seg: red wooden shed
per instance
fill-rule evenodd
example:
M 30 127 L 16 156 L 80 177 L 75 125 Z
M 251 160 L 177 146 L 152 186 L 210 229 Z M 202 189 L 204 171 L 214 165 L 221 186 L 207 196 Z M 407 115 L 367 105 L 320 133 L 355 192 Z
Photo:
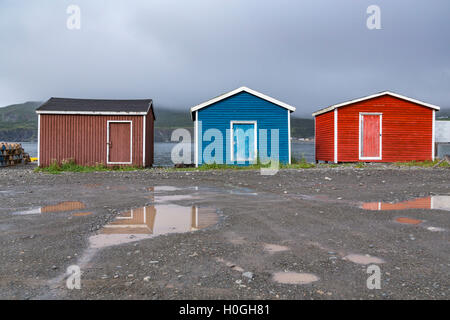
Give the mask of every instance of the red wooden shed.
M 313 113 L 315 120 L 315 155 L 316 161 L 337 162 L 389 162 L 434 160 L 435 151 L 434 149 L 435 111 L 440 109 L 439 107 L 394 93 L 386 91 L 380 93 L 330 106 Z
M 55 161 L 59 163 L 65 160 L 73 159 L 77 164 L 89 166 L 100 164 L 111 166 L 120 165 L 128 165 L 144 167 L 153 165 L 153 147 L 154 119 L 153 104 L 151 99 L 133 100 L 109 100 L 52 98 L 37 109 L 38 119 L 38 159 L 39 166 L 47 166 Z

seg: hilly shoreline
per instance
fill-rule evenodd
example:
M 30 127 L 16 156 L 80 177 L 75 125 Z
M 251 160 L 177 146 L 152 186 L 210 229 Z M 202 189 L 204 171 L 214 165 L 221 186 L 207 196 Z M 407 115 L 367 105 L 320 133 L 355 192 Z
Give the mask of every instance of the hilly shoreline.
M 32 142 L 37 141 L 37 134 L 38 118 L 35 111 L 43 102 L 30 101 L 20 104 L 15 104 L 0 108 L 0 141 L 9 141 Z M 156 119 L 155 126 L 155 142 L 169 142 L 170 140 L 172 131 L 177 128 L 185 128 L 193 134 L 193 123 L 190 118 L 189 112 L 172 109 L 161 106 L 155 106 L 154 110 Z M 291 134 L 293 138 L 310 138 L 314 136 L 314 119 L 310 119 L 291 117 Z

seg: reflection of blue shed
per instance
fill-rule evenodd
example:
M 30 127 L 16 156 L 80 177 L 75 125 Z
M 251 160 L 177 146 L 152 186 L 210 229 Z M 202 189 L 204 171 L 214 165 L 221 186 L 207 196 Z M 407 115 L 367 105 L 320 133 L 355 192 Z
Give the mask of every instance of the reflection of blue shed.
M 269 158 L 273 160 L 277 160 L 281 163 L 290 163 L 291 156 L 290 133 L 290 114 L 295 108 L 270 97 L 245 87 L 242 87 L 232 91 L 191 108 L 191 116 L 195 124 L 195 162 L 196 166 L 207 163 L 248 165 L 256 162 L 258 158 L 263 162 L 267 162 Z

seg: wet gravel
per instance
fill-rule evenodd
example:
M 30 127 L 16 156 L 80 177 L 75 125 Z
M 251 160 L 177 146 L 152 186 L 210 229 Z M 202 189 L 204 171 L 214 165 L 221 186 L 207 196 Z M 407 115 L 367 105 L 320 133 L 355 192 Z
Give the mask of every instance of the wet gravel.
M 401 211 L 370 211 L 359 208 L 359 203 L 373 201 L 394 202 L 435 195 L 450 195 L 450 169 L 396 169 L 382 165 L 359 169 L 347 167 L 300 170 L 283 170 L 274 176 L 264 176 L 258 171 L 169 172 L 161 169 L 144 170 L 131 172 L 65 173 L 58 175 L 35 173 L 32 166 L 0 169 L 0 299 L 302 299 L 449 299 L 450 257 L 449 246 L 450 212 L 442 210 L 413 209 Z M 125 210 L 154 204 L 155 198 L 149 188 L 155 186 L 173 186 L 181 189 L 162 191 L 163 195 L 192 195 L 169 202 L 180 205 L 215 208 L 220 215 L 218 224 L 195 232 L 165 235 L 99 250 L 88 259 L 83 258 L 89 250 L 89 239 Z M 352 262 L 348 255 L 367 255 L 378 258 L 381 275 L 381 289 L 369 290 L 366 285 L 368 265 Z M 24 215 L 12 213 L 59 203 L 66 201 L 82 201 L 87 207 L 81 210 Z M 79 264 L 82 271 L 80 290 L 67 290 L 63 276 L 67 266 Z M 309 275 L 316 280 L 303 284 L 287 284 L 274 281 L 273 275 L 284 271 Z M 421 220 L 417 225 L 395 222 L 400 217 Z M 274 252 L 266 249 L 272 244 L 288 248 Z M 74 217 L 73 212 L 93 212 L 92 215 Z M 427 227 L 441 228 L 433 233 Z

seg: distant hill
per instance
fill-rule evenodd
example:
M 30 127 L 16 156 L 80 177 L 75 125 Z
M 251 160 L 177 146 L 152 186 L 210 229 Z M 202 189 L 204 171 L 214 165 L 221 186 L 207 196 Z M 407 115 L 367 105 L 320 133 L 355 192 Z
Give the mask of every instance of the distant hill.
M 291 120 L 291 136 L 295 138 L 310 138 L 314 137 L 314 119 L 309 119 L 292 117 Z
M 25 102 L 25 103 L 11 105 L 0 109 L 0 141 L 24 141 L 37 141 L 37 114 L 34 112 L 41 102 Z M 154 110 L 156 119 L 155 126 L 155 141 L 158 142 L 170 141 L 171 132 L 176 128 L 187 128 L 193 135 L 193 130 L 194 124 L 191 120 L 190 115 L 188 110 L 181 110 L 173 109 L 162 106 L 155 105 Z M 295 138 L 305 138 L 314 136 L 314 121 L 310 119 L 297 118 L 293 117 L 291 120 L 291 135 Z
M 440 111 L 436 112 L 436 119 L 439 120 L 450 120 L 450 108 L 442 108 Z
M 36 109 L 42 102 L 26 102 L 24 103 L 11 105 L 0 109 L 0 141 L 37 141 L 37 115 L 35 112 Z

